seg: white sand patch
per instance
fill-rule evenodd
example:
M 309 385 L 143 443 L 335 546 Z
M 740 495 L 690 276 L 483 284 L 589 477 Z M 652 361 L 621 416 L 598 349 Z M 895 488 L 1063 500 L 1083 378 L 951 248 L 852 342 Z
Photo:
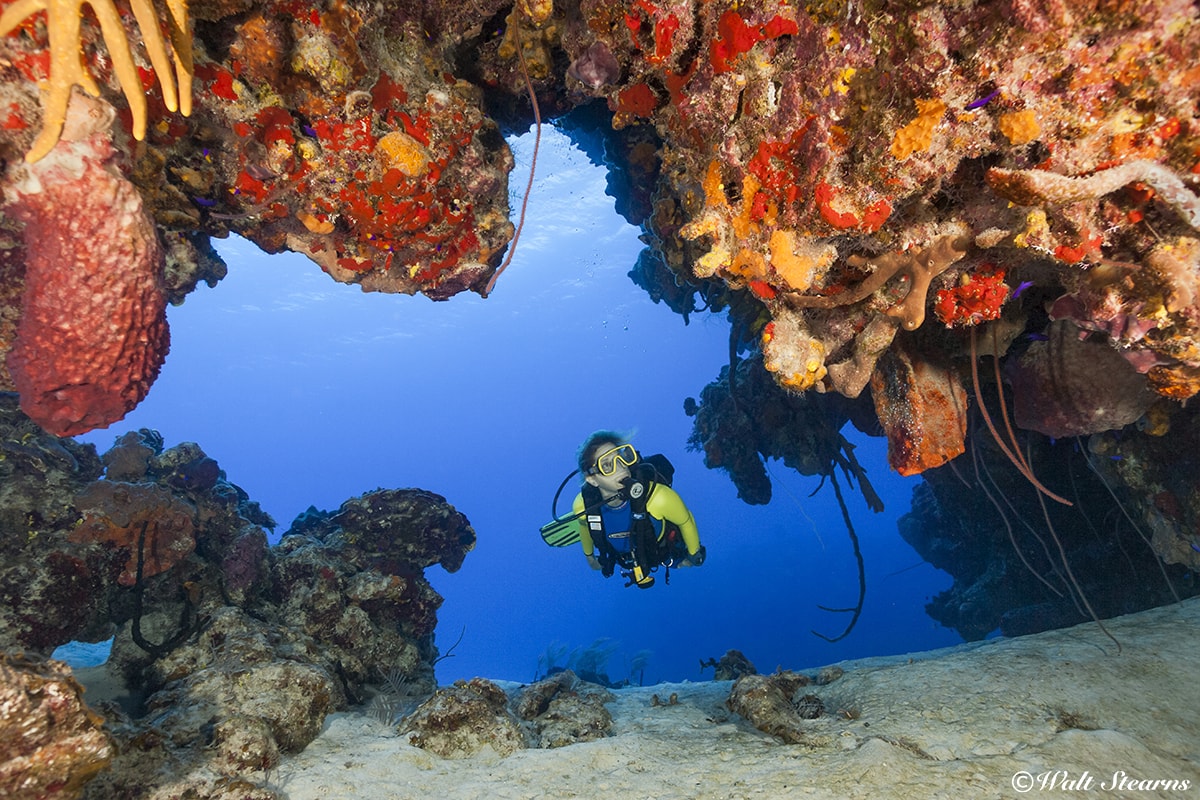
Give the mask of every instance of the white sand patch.
M 1116 798 L 1200 798 L 1200 599 L 1106 622 L 1123 646 L 1122 654 L 1093 624 L 1021 638 L 966 645 L 925 654 L 844 662 L 842 679 L 802 690 L 819 696 L 831 713 L 808 724 L 809 744 L 783 745 L 724 709 L 729 682 L 667 684 L 620 690 L 608 707 L 616 720 L 612 738 L 550 750 L 523 750 L 504 759 L 489 751 L 467 760 L 443 760 L 415 747 L 358 713 L 331 715 L 321 736 L 300 755 L 289 758 L 268 779 L 295 800 L 424 800 L 428 798 L 523 800 L 612 796 L 640 800 L 759 798 L 1008 798 L 1022 795 L 1012 787 L 1032 780 L 1031 796 L 1059 795 Z M 1179 784 L 1130 784 L 1130 779 L 1187 782 Z M 678 705 L 653 705 L 653 694 L 665 703 L 674 692 Z

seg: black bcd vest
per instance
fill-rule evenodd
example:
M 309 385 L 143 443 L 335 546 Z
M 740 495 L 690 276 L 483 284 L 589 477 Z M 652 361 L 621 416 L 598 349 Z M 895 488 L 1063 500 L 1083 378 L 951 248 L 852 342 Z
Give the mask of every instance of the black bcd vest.
M 586 519 L 604 576 L 611 577 L 618 565 L 623 569 L 630 569 L 636 564 L 648 571 L 670 558 L 670 553 L 675 537 L 669 535 L 675 528 L 664 519 L 663 524 L 668 528 L 660 542 L 646 507 L 648 501 L 656 486 L 660 484 L 670 487 L 675 469 L 665 455 L 655 454 L 634 465 L 621 493 L 631 506 L 631 521 L 630 526 L 631 548 L 629 554 L 620 553 L 612 546 L 605 531 L 601 509 L 604 503 L 599 489 L 585 482 L 581 491 L 587 511 Z

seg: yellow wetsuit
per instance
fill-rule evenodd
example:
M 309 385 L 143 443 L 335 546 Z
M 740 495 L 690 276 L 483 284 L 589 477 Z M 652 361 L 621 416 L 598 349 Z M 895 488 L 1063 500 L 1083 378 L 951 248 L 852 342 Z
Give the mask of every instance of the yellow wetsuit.
M 700 548 L 698 531 L 693 516 L 680 497 L 672 488 L 663 484 L 655 483 L 646 504 L 646 509 L 649 515 L 660 521 L 658 536 L 660 540 L 666 530 L 666 521 L 678 527 L 689 556 L 696 555 Z M 580 542 L 586 555 L 594 555 L 595 546 L 588 523 L 587 516 L 583 514 L 585 503 L 582 493 L 576 496 L 573 505 L 574 512 L 580 514 L 579 523 Z

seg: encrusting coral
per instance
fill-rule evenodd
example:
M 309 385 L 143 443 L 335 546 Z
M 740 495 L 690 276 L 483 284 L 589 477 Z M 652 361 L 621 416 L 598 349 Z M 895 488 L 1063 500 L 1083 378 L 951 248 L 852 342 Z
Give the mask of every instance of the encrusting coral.
M 1137 69 L 1121 69 L 1129 53 L 1173 53 L 1179 64 L 1193 64 L 1200 45 L 1195 7 L 1174 1 L 1154 7 L 1098 7 L 1093 14 L 1025 14 L 1019 26 L 995 4 L 973 3 L 939 7 L 868 3 L 843 16 L 833 6 L 643 4 L 610 33 L 600 23 L 604 12 L 588 7 L 595 37 L 627 68 L 619 83 L 593 86 L 615 112 L 653 127 L 665 145 L 658 206 L 646 221 L 661 264 L 711 297 L 714 278 L 758 303 L 732 303 L 736 327 L 762 335 L 739 341 L 762 349 L 764 367 L 790 389 L 860 393 L 888 348 L 905 348 L 916 363 L 928 358 L 921 349 L 955 351 L 959 331 L 999 317 L 1027 287 L 1005 277 L 1084 297 L 1076 322 L 1089 330 L 1104 324 L 1105 303 L 1088 290 L 1078 263 L 1146 263 L 1153 248 L 1150 226 L 1170 242 L 1195 225 L 1197 132 L 1178 111 L 1196 102 L 1194 69 L 1183 76 L 1148 58 Z M 1120 296 L 1121 318 L 1156 331 L 1142 341 L 1113 341 L 1127 359 L 1143 364 L 1159 392 L 1179 398 L 1195 384 L 1196 369 L 1186 343 L 1197 339 L 1188 313 L 1159 314 L 1148 278 Z M 922 336 L 916 348 L 880 318 L 891 316 Z M 877 399 L 881 415 L 921 417 L 918 407 L 887 408 L 887 397 Z M 904 260 L 936 253 L 929 268 L 903 273 Z M 1042 34 L 1053 27 L 1066 46 L 1049 53 Z M 947 332 L 924 325 L 930 304 Z M 941 464 L 952 450 L 907 464 Z M 582 36 L 572 52 L 592 52 L 593 42 Z M 1036 212 L 1008 206 L 1008 199 L 1034 204 Z
M 1164 318 L 1145 280 L 1117 298 L 1094 291 L 1103 273 L 1087 265 L 1149 263 L 1157 235 L 1168 243 L 1195 236 L 1197 130 L 1180 111 L 1196 101 L 1193 62 L 1200 40 L 1194 3 L 1104 4 L 1087 14 L 1047 12 L 1037 4 L 960 3 L 951 7 L 877 3 L 799 7 L 786 3 L 597 2 L 433 4 L 420 12 L 387 3 L 203 5 L 194 37 L 180 1 L 154 12 L 146 0 L 131 5 L 136 25 L 108 0 L 98 4 L 103 43 L 69 0 L 18 0 L 4 12 L 0 47 L 11 64 L 8 117 L 0 120 L 0 145 L 39 155 L 75 83 L 118 103 L 119 125 L 147 138 L 136 148 L 117 130 L 115 166 L 137 186 L 172 264 L 200 260 L 204 236 L 242 233 L 270 252 L 289 249 L 306 254 L 336 279 L 374 291 L 423 292 L 439 300 L 465 290 L 488 294 L 512 233 L 505 186 L 512 162 L 500 128 L 523 129 L 541 106 L 549 119 L 592 103 L 588 126 L 603 126 L 613 170 L 637 175 L 636 199 L 619 198 L 619 207 L 635 210 L 662 275 L 644 282 L 694 294 L 739 293 L 756 302 L 737 305 L 742 339 L 767 350 L 779 382 L 791 389 L 860 393 L 898 331 L 952 343 L 957 331 L 996 317 L 1017 298 L 1003 276 L 1016 276 L 1079 300 L 1068 313 L 1083 330 L 1104 329 L 1110 305 L 1150 336 L 1113 342 L 1162 394 L 1181 399 L 1200 388 L 1200 367 L 1191 353 L 1198 333 L 1178 291 Z M 52 97 L 37 147 L 30 151 L 31 81 L 49 77 Z M 48 10 L 49 61 L 36 23 L 17 26 L 42 6 Z M 193 96 L 197 105 L 189 120 L 169 115 Z M 1165 245 L 1155 258 L 1163 268 L 1191 257 L 1166 256 Z M 923 324 L 932 305 L 945 333 Z

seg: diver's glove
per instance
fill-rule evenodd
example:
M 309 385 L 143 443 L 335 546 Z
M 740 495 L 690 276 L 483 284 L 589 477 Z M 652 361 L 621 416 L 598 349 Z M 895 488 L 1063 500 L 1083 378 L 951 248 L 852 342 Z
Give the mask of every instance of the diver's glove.
M 702 544 L 695 554 L 690 554 L 681 560 L 679 567 L 697 567 L 702 566 L 706 559 L 706 549 Z
M 586 558 L 589 565 L 591 569 L 599 571 L 603 568 L 594 552 L 593 554 L 586 554 Z

